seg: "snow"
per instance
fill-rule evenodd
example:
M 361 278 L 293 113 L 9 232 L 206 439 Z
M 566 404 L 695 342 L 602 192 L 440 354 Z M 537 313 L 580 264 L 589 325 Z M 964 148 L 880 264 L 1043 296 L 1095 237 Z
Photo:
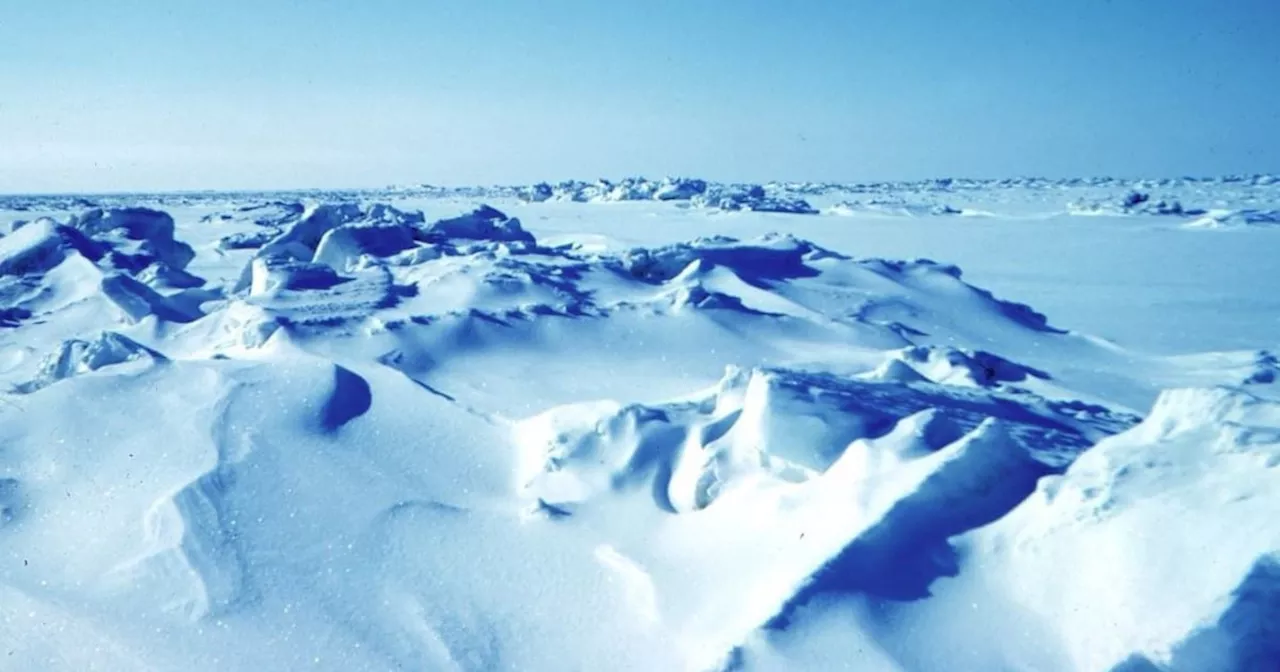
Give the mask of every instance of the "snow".
M 1213 179 L 941 180 L 916 183 L 732 185 L 685 177 L 470 188 L 407 187 L 381 191 L 0 198 L 0 524 L 0 653 L 4 669 L 633 670 L 1253 670 L 1280 664 L 1280 390 L 1280 278 L 1274 274 L 1280 183 L 1268 175 Z

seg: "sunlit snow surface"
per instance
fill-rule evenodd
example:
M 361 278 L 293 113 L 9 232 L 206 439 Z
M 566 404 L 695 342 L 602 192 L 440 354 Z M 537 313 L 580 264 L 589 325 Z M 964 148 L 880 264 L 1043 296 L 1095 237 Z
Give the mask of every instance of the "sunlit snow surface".
M 378 192 L 0 197 L 0 551 L 0 670 L 1280 670 L 1280 362 L 1280 183 L 1269 175 L 1215 180 L 1023 180 L 855 185 L 729 185 L 670 179 L 462 189 L 407 187 Z

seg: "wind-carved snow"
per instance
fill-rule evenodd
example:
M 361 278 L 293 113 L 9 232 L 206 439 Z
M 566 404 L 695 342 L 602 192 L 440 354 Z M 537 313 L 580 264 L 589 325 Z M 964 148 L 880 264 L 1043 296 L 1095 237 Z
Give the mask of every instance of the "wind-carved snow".
M 698 655 L 728 656 L 760 626 L 780 627 L 798 607 L 820 593 L 845 592 L 909 599 L 927 595 L 931 580 L 956 573 L 958 558 L 948 539 L 1001 517 L 1033 491 L 1038 477 L 1055 471 L 1098 438 L 1129 426 L 1135 419 L 1107 414 L 1085 420 L 1057 412 L 1054 403 L 1034 398 L 1012 398 L 928 383 L 856 382 L 820 374 L 780 371 L 733 371 L 706 397 L 656 407 L 599 403 L 554 409 L 518 425 L 513 432 L 523 456 L 518 482 L 526 496 L 552 522 L 599 515 L 593 509 L 627 509 L 626 499 L 646 500 L 657 510 L 689 518 L 654 524 L 651 530 L 630 529 L 627 535 L 653 538 L 632 544 L 633 562 L 658 574 L 671 571 L 672 557 L 653 556 L 651 545 L 669 535 L 721 521 L 714 530 L 721 543 L 748 546 L 766 524 L 774 531 L 758 542 L 765 548 L 785 530 L 794 531 L 794 555 L 738 565 L 755 587 L 748 598 L 719 593 L 689 605 L 678 597 L 691 588 L 654 580 L 659 602 L 677 605 L 662 618 L 720 644 Z M 739 527 L 733 505 L 768 492 L 790 503 L 783 509 L 768 511 L 770 522 Z M 702 560 L 693 548 L 678 548 L 688 562 L 714 562 L 715 553 Z
M 190 619 L 203 619 L 228 614 L 252 596 L 244 559 L 238 546 L 237 521 L 228 507 L 227 495 L 235 483 L 237 466 L 253 448 L 246 436 L 233 434 L 236 430 L 225 412 L 216 418 L 212 433 L 217 452 L 215 465 L 170 496 L 157 502 L 147 511 L 143 522 L 148 550 L 142 558 L 117 567 L 110 574 L 113 580 L 138 584 L 170 601 L 163 608 L 181 613 Z
M 784 224 L 822 199 L 844 201 L 851 224 L 868 212 L 925 219 L 988 211 L 949 203 L 981 191 L 1086 190 L 1122 217 L 1183 220 L 1196 216 L 1158 193 L 1232 188 L 1260 195 L 1229 211 L 1256 210 L 1274 181 L 931 182 L 898 199 L 902 185 L 726 185 L 690 178 L 420 192 L 471 201 L 439 206 L 439 215 L 350 195 L 318 201 L 294 194 L 216 203 L 210 196 L 164 197 L 202 210 L 186 220 L 110 197 L 52 207 L 38 198 L 1 239 L 0 245 L 0 501 L 0 636 L 16 669 L 172 669 L 827 669 L 837 663 L 862 669 L 1267 670 L 1277 651 L 1280 439 L 1275 349 L 1158 358 L 1069 331 L 1032 308 L 970 284 L 957 267 L 936 261 L 861 258 L 791 235 L 706 235 L 664 245 L 547 243 L 524 225 L 556 200 L 607 219 L 610 207 L 688 208 L 731 233 L 735 222 Z M 473 198 L 513 198 L 520 218 Z

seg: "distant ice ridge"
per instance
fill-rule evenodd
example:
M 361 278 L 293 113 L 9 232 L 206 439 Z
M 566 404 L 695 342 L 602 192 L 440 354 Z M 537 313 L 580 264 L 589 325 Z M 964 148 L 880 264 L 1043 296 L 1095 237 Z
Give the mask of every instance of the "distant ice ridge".
M 813 208 L 842 215 L 878 201 L 904 201 L 911 215 L 921 215 L 938 205 L 972 214 L 969 202 L 976 195 L 1003 197 L 1022 193 L 1044 201 L 1060 199 L 1056 205 L 1080 214 L 1177 214 L 1176 200 L 1188 211 L 1220 209 L 1226 204 L 1199 200 L 1206 193 L 1230 194 L 1233 207 L 1263 210 L 1280 208 L 1280 179 L 1273 175 L 1239 175 L 1235 176 L 1139 179 L 1110 177 L 969 179 L 958 177 L 911 181 L 857 182 L 769 182 L 762 184 L 732 184 L 690 177 L 602 179 L 593 181 L 571 180 L 553 184 L 466 186 L 411 185 L 359 190 L 312 190 L 248 193 L 208 193 L 69 196 L 0 196 L 0 206 L 15 211 L 61 210 L 71 212 L 95 207 L 108 208 L 133 206 L 142 201 L 162 207 L 226 204 L 229 211 L 210 215 L 208 222 L 230 224 L 253 222 L 265 226 L 278 226 L 284 218 L 300 216 L 300 202 L 372 202 L 413 198 L 494 200 L 519 198 L 529 201 L 666 201 L 678 205 L 765 211 L 808 213 Z M 1135 208 L 1123 204 L 1129 193 L 1162 194 L 1147 205 Z M 855 205 L 850 209 L 830 209 L 841 200 Z M 767 195 L 761 200 L 750 195 L 757 188 Z M 233 238 L 225 242 L 232 250 L 241 242 Z M 954 214 L 944 209 L 934 214 Z M 266 234 L 241 234 L 249 238 Z
M 594 182 L 568 181 L 553 185 L 542 183 L 517 190 L 522 199 L 533 202 L 556 201 L 594 202 L 637 201 L 651 200 L 683 202 L 697 207 L 714 208 L 727 211 L 743 210 L 795 214 L 816 214 L 817 210 L 803 200 L 760 185 L 727 185 L 708 182 L 700 179 L 668 177 L 656 182 L 643 178 L 628 178 L 616 183 L 604 179 Z

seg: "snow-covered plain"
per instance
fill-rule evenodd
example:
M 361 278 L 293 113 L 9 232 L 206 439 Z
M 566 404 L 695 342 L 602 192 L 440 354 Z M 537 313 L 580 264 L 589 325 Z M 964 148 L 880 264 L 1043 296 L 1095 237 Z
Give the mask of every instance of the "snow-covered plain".
M 728 185 L 677 179 L 464 188 L 406 187 L 372 192 L 0 197 L 0 546 L 0 669 L 27 670 L 1269 670 L 1280 669 L 1280 297 L 1280 181 L 1269 175 L 1203 180 L 944 181 L 853 185 Z

